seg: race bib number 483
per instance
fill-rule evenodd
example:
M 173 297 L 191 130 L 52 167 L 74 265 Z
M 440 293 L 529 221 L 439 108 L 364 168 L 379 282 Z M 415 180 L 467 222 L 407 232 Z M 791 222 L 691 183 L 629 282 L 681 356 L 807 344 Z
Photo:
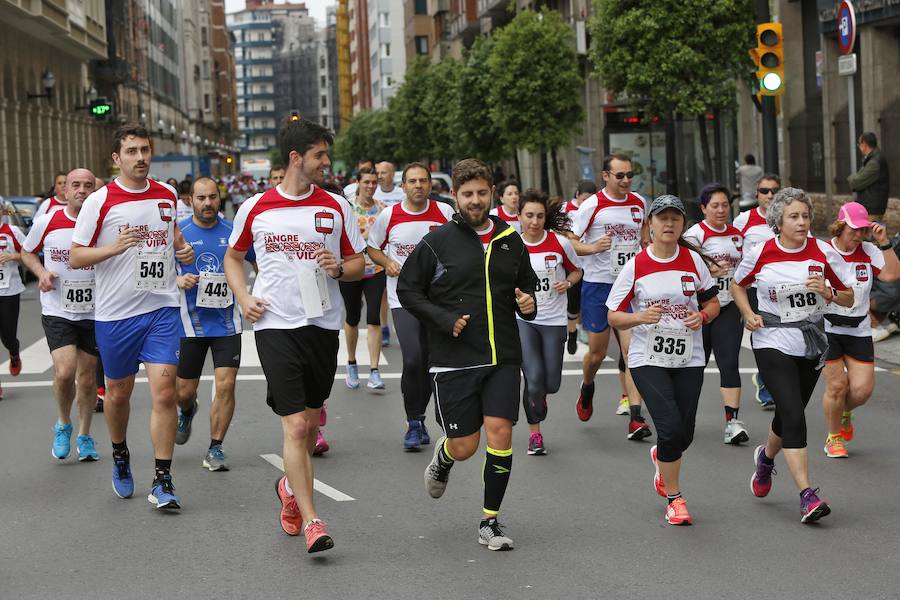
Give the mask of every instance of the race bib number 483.
M 95 306 L 94 295 L 94 288 L 95 284 L 93 279 L 85 280 L 78 280 L 62 279 L 60 286 L 61 299 L 63 310 L 73 313 L 88 313 L 93 311 Z

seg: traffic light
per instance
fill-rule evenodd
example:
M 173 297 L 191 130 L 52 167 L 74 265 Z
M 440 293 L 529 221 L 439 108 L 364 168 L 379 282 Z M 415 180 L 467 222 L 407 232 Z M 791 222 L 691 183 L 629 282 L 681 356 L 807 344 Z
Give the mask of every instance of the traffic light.
M 300 113 L 297 111 L 291 111 L 290 116 L 290 122 L 298 122 L 300 119 Z
M 100 120 L 102 121 L 107 120 L 112 113 L 112 104 L 105 98 L 98 98 L 90 102 L 89 110 L 96 120 Z
M 784 67 L 783 28 L 780 23 L 769 22 L 757 25 L 757 47 L 749 51 L 757 68 L 756 75 L 759 86 L 759 94 L 763 96 L 777 96 L 784 93 Z
M 227 155 L 226 158 L 226 162 L 228 165 L 232 165 L 233 163 L 233 156 L 231 155 Z

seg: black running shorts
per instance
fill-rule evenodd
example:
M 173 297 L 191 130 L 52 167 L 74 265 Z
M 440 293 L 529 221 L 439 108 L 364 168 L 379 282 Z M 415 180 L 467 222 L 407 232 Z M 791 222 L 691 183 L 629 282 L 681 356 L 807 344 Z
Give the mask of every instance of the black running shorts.
M 255 336 L 258 354 L 268 384 L 267 403 L 278 416 L 287 416 L 304 411 L 307 407 L 316 409 L 321 408 L 325 401 L 329 397 L 337 367 L 338 331 L 325 329 L 314 326 L 307 326 L 294 329 L 268 329 L 256 331 Z
M 431 374 L 432 384 L 435 399 L 436 419 L 449 438 L 464 437 L 479 431 L 484 421 L 484 416 L 498 417 L 517 422 L 520 400 L 520 365 L 499 365 L 457 370 Z
M 237 334 L 229 336 L 209 337 L 181 337 L 177 373 L 177 377 L 183 379 L 197 379 L 201 377 L 207 354 L 211 349 L 214 368 L 236 368 L 240 367 L 241 343 L 241 334 Z
M 55 316 L 42 315 L 41 321 L 50 352 L 66 346 L 75 345 L 77 349 L 95 356 L 99 356 L 95 336 L 95 320 L 79 320 L 75 321 Z
M 826 356 L 826 361 L 830 361 L 839 360 L 846 356 L 858 362 L 870 363 L 874 363 L 874 344 L 871 336 L 867 336 L 863 337 L 832 333 L 827 333 L 828 343 L 828 350 Z

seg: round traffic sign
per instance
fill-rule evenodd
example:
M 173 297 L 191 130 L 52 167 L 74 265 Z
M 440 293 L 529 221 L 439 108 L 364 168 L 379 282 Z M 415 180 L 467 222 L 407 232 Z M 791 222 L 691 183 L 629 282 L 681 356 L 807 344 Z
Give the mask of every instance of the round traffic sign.
M 838 35 L 839 46 L 842 54 L 848 54 L 852 52 L 855 43 L 856 29 L 856 25 L 855 10 L 850 0 L 842 0 L 837 13 Z

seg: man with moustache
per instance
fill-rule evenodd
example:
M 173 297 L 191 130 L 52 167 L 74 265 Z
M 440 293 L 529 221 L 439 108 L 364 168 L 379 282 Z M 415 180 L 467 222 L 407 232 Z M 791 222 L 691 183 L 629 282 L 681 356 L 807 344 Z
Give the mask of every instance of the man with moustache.
M 94 190 L 95 178 L 89 169 L 77 168 L 65 176 L 65 195 L 68 203 L 59 210 L 46 213 L 34 221 L 22 249 L 21 262 L 37 276 L 42 310 L 41 319 L 54 367 L 54 394 L 58 418 L 53 428 L 52 456 L 62 461 L 70 455 L 72 433 L 71 408 L 77 396 L 79 424 L 76 446 L 79 461 L 97 461 L 99 457 L 90 430 L 94 407 L 95 373 L 98 353 L 94 325 L 94 268 L 71 269 L 68 261 L 75 224 L 84 201 Z M 36 254 L 43 252 L 43 264 Z
M 494 193 L 491 169 L 479 159 L 465 159 L 456 164 L 452 172 L 453 192 L 459 211 L 451 221 L 426 234 L 407 259 L 400 272 L 397 291 L 401 305 L 428 329 L 429 362 L 438 420 L 445 433 L 438 441 L 424 477 L 427 492 L 435 499 L 443 495 L 453 463 L 470 458 L 477 450 L 483 425 L 487 444 L 483 473 L 484 489 L 483 515 L 478 528 L 478 542 L 492 550 L 510 550 L 514 546 L 497 519 L 512 467 L 512 427 L 519 416 L 521 349 L 515 313 L 530 321 L 537 315 L 534 293 L 537 280 L 522 238 L 501 218 L 488 215 Z
M 236 376 L 240 365 L 242 322 L 240 310 L 225 280 L 223 264 L 233 224 L 220 215 L 221 201 L 216 181 L 203 175 L 191 184 L 190 194 L 193 216 L 178 222 L 185 239 L 195 250 L 196 260 L 191 264 L 182 266 L 177 281 L 181 296 L 180 311 L 185 336 L 181 338 L 176 383 L 177 402 L 180 410 L 175 441 L 181 446 L 190 438 L 192 421 L 198 408 L 197 392 L 207 353 L 211 352 L 215 371 L 215 394 L 210 407 L 210 444 L 201 465 L 211 471 L 228 471 L 229 467 L 222 445 L 234 412 Z M 244 258 L 255 265 L 255 254 L 251 248 Z

